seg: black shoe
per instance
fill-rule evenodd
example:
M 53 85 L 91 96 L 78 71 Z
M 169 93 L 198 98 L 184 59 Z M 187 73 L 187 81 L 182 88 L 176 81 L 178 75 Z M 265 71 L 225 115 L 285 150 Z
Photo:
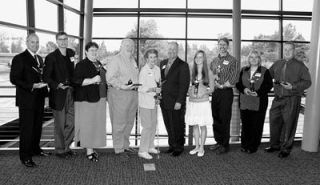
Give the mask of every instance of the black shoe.
M 124 153 L 125 152 L 129 154 L 134 154 L 138 153 L 136 149 L 132 148 L 126 148 L 128 149 L 124 149 Z
M 248 149 L 247 152 L 248 154 L 252 154 L 257 152 L 257 150 L 252 150 Z
M 32 160 L 32 159 L 28 160 L 21 161 L 23 165 L 29 168 L 32 168 L 37 166 Z
M 175 151 L 171 148 L 167 149 L 169 150 L 164 151 L 164 153 L 170 154 L 174 152 Z
M 209 150 L 210 150 L 214 151 L 220 148 L 221 147 L 223 147 L 219 144 L 216 144 L 211 146 L 210 145 Z
M 219 155 L 227 153 L 229 150 L 227 147 L 224 147 L 223 146 L 219 147 L 216 151 L 216 154 Z
M 291 154 L 289 152 L 281 151 L 278 155 L 279 158 L 285 158 L 289 156 Z
M 177 157 L 181 155 L 183 151 L 174 151 L 170 154 L 174 157 Z
M 265 152 L 270 153 L 277 151 L 281 150 L 280 149 L 271 147 L 268 147 L 264 149 Z
M 116 153 L 116 156 L 118 156 L 120 160 L 120 161 L 125 162 L 127 162 L 129 159 L 129 157 L 127 153 L 125 152 L 119 152 L 121 153 Z

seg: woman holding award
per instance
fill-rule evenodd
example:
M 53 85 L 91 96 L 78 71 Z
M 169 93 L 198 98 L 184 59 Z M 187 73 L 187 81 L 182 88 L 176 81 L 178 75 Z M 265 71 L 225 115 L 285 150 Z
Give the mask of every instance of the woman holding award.
M 258 51 L 251 51 L 248 56 L 248 66 L 242 68 L 239 79 L 238 83 L 236 83 L 236 86 L 239 91 L 240 95 L 240 114 L 242 122 L 241 141 L 241 151 L 247 153 L 251 154 L 256 152 L 261 142 L 262 135 L 265 116 L 268 104 L 268 93 L 273 85 L 272 79 L 270 74 L 267 68 L 261 66 L 261 57 Z
M 80 141 L 80 146 L 86 148 L 86 156 L 90 161 L 97 162 L 98 160 L 98 154 L 92 149 L 95 148 L 102 147 L 106 145 L 106 83 L 105 76 L 106 72 L 101 63 L 97 59 L 97 55 L 98 45 L 93 42 L 88 42 L 85 47 L 86 58 L 78 63 L 77 64 L 74 71 L 74 78 L 73 80 L 76 85 L 75 88 L 75 125 L 76 129 L 75 138 Z
M 204 51 L 200 50 L 195 54 L 191 77 L 192 83 L 189 89 L 189 99 L 187 108 L 186 119 L 186 124 L 193 126 L 193 132 L 195 143 L 195 148 L 189 152 L 192 156 L 193 155 L 197 154 L 198 157 L 202 157 L 205 153 L 204 149 L 204 145 L 206 140 L 207 134 L 207 125 L 211 125 L 213 121 L 211 114 L 211 106 L 209 100 L 209 94 L 211 94 L 213 88 L 209 89 L 209 74 L 206 56 Z

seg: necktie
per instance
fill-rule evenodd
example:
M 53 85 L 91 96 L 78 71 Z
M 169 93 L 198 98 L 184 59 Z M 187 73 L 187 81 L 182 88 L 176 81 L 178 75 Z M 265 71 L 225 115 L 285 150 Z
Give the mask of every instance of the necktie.
M 286 77 L 285 79 L 287 65 L 287 61 L 284 61 L 284 64 L 281 71 L 281 79 L 279 79 L 283 82 L 286 82 Z
M 36 62 L 38 67 L 40 67 L 40 64 L 37 58 L 37 55 L 34 55 L 34 58 Z
M 166 67 L 165 70 L 165 75 L 166 77 L 172 64 L 172 62 L 168 62 Z

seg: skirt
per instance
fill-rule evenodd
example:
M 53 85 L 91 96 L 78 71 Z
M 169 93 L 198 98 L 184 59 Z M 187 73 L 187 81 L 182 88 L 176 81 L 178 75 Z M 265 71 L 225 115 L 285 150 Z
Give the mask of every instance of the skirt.
M 213 123 L 213 121 L 211 109 L 211 105 L 209 101 L 199 102 L 192 102 L 188 101 L 187 104 L 185 120 L 188 125 L 197 125 L 201 126 L 212 125 Z
M 88 102 L 75 102 L 75 142 L 80 141 L 80 146 L 86 148 L 93 148 L 102 147 L 106 146 L 106 98 L 102 98 L 97 102 L 92 103 Z

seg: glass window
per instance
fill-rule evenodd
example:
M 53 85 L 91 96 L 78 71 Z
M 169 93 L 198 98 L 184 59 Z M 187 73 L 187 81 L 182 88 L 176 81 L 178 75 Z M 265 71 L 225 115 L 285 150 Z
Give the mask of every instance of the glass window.
M 64 12 L 64 17 L 65 15 L 64 22 L 64 28 L 67 34 L 72 35 L 79 36 L 80 26 L 80 15 L 65 9 Z
M 93 7 L 96 8 L 138 8 L 138 0 L 94 0 L 93 3 Z M 73 1 L 75 0 L 71 0 Z
M 99 46 L 98 55 L 99 60 L 105 65 L 109 62 L 110 62 L 111 57 L 117 54 L 118 54 L 119 50 L 120 50 L 121 42 L 123 40 L 118 39 L 114 40 L 101 40 L 96 39 L 92 41 L 96 42 Z
M 310 41 L 311 31 L 311 21 L 300 21 L 284 20 L 283 22 L 284 28 L 283 32 L 284 40 L 289 41 L 287 40 L 305 41 Z
M 212 39 L 213 38 L 218 38 L 222 36 L 226 36 L 231 39 L 232 27 L 232 20 L 230 19 L 210 18 L 189 18 L 188 21 L 188 38 L 204 38 L 204 39 L 208 38 Z M 208 28 L 212 28 L 213 29 L 208 29 Z
M 242 19 L 242 23 L 241 28 L 242 28 L 241 33 L 241 38 L 244 39 L 253 40 L 251 39 L 258 40 L 280 40 L 279 29 L 279 21 L 277 20 L 254 19 L 253 19 Z
M 76 52 L 76 54 L 80 55 L 80 44 L 79 39 L 73 38 L 74 37 L 69 37 L 68 42 L 68 47 L 72 49 Z
M 0 20 L 6 22 L 15 23 L 13 24 L 18 24 L 26 26 L 27 25 L 26 2 L 25 0 L 21 1 L 22 0 L 12 0 L 8 1 L 5 1 L 5 4 L 3 1 L 0 7 Z
M 186 8 L 186 0 L 140 0 L 140 7 L 143 8 Z
M 133 37 L 137 37 L 136 35 L 136 30 L 135 32 L 137 25 L 137 18 L 135 17 L 94 17 L 93 20 L 93 26 L 92 33 L 93 37 L 126 37 L 129 35 Z M 132 30 L 135 34 L 131 34 Z
M 26 49 L 25 40 L 27 36 L 27 31 L 25 30 L 16 29 L 2 26 L 0 26 L 0 86 L 12 86 L 12 85 L 9 80 L 10 67 L 13 57 L 17 54 L 22 52 Z M 1 95 L 7 94 L 14 95 L 14 91 L 6 93 L 2 88 L 1 92 L 2 91 Z
M 313 0 L 283 0 L 283 10 L 286 11 L 307 11 L 312 12 L 313 4 Z
M 66 0 L 62 1 L 65 2 L 63 3 L 69 6 L 78 10 L 80 10 L 80 2 L 82 1 L 76 0 Z M 96 1 L 98 0 L 94 0 L 94 2 Z
M 187 61 L 190 67 L 193 66 L 194 57 L 195 53 L 199 50 L 203 50 L 206 53 L 207 61 L 208 66 L 215 56 L 216 57 L 218 54 L 217 45 L 217 41 L 188 41 L 187 44 L 188 51 L 187 54 Z
M 54 4 L 50 2 L 41 0 L 35 0 L 35 24 L 36 28 L 44 29 L 52 31 L 58 31 L 58 13 L 57 5 Z
M 178 43 L 179 45 L 179 49 L 178 56 L 183 60 L 185 60 L 185 41 L 166 40 L 155 40 L 150 39 L 146 40 L 140 40 L 139 48 L 140 50 L 140 63 L 142 66 L 145 62 L 143 58 L 143 57 L 145 53 L 148 49 L 153 48 L 158 50 L 158 55 L 159 61 L 158 65 L 159 65 L 161 60 L 163 60 L 167 58 L 168 47 L 168 43 L 173 41 Z
M 139 20 L 141 20 L 140 25 L 140 37 L 143 38 L 185 38 L 185 18 L 162 18 L 164 17 L 157 18 L 153 18 L 143 17 Z
M 197 9 L 232 9 L 233 4 L 232 1 L 233 0 L 223 0 L 225 1 L 217 0 L 188 0 L 188 8 Z
M 262 61 L 262 65 L 268 68 L 273 64 L 273 62 L 279 59 L 280 59 L 280 43 L 274 42 L 242 42 L 241 47 L 241 66 L 244 66 L 248 64 L 247 61 L 247 57 L 250 52 L 250 51 L 255 50 L 259 51 L 261 54 Z
M 279 1 L 281 0 L 267 0 L 269 1 L 263 0 L 241 0 L 241 9 L 243 9 L 248 10 L 246 9 L 253 10 L 279 10 Z
M 39 49 L 38 54 L 44 58 L 46 57 L 46 55 L 50 53 L 56 49 L 55 47 L 57 47 L 56 42 L 55 35 L 53 34 L 44 33 L 40 32 L 37 32 L 37 34 L 39 37 L 39 41 L 40 45 Z

